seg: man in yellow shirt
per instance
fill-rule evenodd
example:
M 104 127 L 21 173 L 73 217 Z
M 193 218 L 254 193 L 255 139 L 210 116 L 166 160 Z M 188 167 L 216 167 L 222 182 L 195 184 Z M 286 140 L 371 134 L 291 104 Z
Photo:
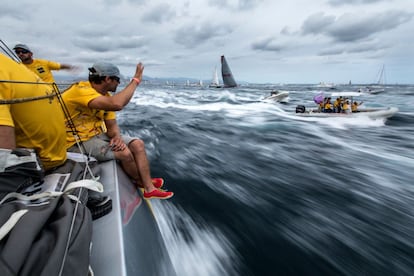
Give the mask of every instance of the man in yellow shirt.
M 72 131 L 71 122 L 75 128 L 77 135 L 82 142 L 87 154 L 89 153 L 99 161 L 104 161 L 116 159 L 120 161 L 121 165 L 127 174 L 135 181 L 137 186 L 144 188 L 144 198 L 150 199 L 152 198 L 167 199 L 173 196 L 172 192 L 165 191 L 160 189 L 164 181 L 160 178 L 151 178 L 149 163 L 146 154 L 144 142 L 140 139 L 133 137 L 122 135 L 116 121 L 116 111 L 122 110 L 128 104 L 141 81 L 144 67 L 140 62 L 137 66 L 135 74 L 131 81 L 124 89 L 112 96 L 109 92 L 115 92 L 120 82 L 120 73 L 118 68 L 114 64 L 103 62 L 97 62 L 89 70 L 89 81 L 83 81 L 75 84 L 65 91 L 62 96 L 69 113 L 71 121 L 67 120 L 67 142 L 69 151 L 80 151 L 75 144 L 74 134 Z
M 17 44 L 14 48 L 16 55 L 20 58 L 24 65 L 39 76 L 44 82 L 51 83 L 55 83 L 53 75 L 51 71 L 54 70 L 75 70 L 77 67 L 67 64 L 63 64 L 56 62 L 46 60 L 42 59 L 33 59 L 33 53 L 27 45 L 23 44 Z
M 59 103 L 56 97 L 13 104 L 0 104 L 0 148 L 4 149 L 27 148 L 34 149 L 40 158 L 45 170 L 58 166 L 64 163 L 66 159 L 66 142 L 65 144 L 66 131 L 64 125 L 64 116 Z M 31 72 L 23 65 L 0 53 L 0 100 L 8 100 L 43 96 L 52 94 L 51 86 L 46 84 L 37 76 Z M 31 83 L 17 83 L 8 81 L 22 81 Z
M 351 106 L 352 112 L 359 112 L 358 110 L 358 106 L 359 106 L 364 102 L 357 103 L 359 102 L 355 101 L 352 103 L 352 108 Z

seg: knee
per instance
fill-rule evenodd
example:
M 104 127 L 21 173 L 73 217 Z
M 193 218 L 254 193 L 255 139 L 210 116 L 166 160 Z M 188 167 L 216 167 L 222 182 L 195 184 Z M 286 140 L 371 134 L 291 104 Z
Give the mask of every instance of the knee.
M 144 140 L 138 139 L 134 139 L 133 141 L 129 143 L 128 147 L 133 153 L 136 152 L 140 152 L 145 151 L 145 145 L 143 141 Z

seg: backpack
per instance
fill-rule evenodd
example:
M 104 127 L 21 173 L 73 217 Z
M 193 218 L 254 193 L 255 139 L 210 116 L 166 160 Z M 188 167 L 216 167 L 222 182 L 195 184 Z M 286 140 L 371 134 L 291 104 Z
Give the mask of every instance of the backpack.
M 0 203 L 0 275 L 17 275 L 25 276 L 40 275 L 44 276 L 57 275 L 86 275 L 90 272 L 89 263 L 90 248 L 92 231 L 92 219 L 90 211 L 85 205 L 88 198 L 88 190 L 102 192 L 102 185 L 93 176 L 88 179 L 83 179 L 86 164 L 69 159 L 64 165 L 58 168 L 50 174 L 45 176 L 40 173 L 38 178 L 31 178 L 30 174 L 20 174 L 21 169 L 29 167 L 27 163 L 23 162 L 14 166 L 14 182 L 21 177 L 24 184 L 14 183 L 15 191 L 7 193 L 2 189 L 3 197 Z M 6 180 L 2 171 L 0 175 L 0 189 Z M 12 185 L 8 185 L 6 191 L 14 190 Z M 8 177 L 13 174 L 7 169 Z M 34 161 L 28 158 L 28 164 Z M 6 181 L 13 185 L 13 181 Z M 28 186 L 29 181 L 33 184 Z

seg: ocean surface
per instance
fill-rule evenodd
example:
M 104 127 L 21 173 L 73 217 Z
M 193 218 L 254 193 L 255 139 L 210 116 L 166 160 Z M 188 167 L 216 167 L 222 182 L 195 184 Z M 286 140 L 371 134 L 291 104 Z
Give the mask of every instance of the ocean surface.
M 218 89 L 196 86 L 143 84 L 137 90 L 131 102 L 117 117 L 124 133 L 140 137 L 145 141 L 153 177 L 162 177 L 166 180 L 165 187 L 176 194 L 171 200 L 153 200 L 152 204 L 160 229 L 176 271 L 179 276 L 265 275 L 414 275 L 414 86 L 388 86 L 383 94 L 360 96 L 365 106 L 394 106 L 400 110 L 395 116 L 386 120 L 373 120 L 366 118 L 298 118 L 295 114 L 295 106 L 315 107 L 312 98 L 322 90 L 312 85 L 246 85 L 230 89 Z M 289 91 L 291 100 L 286 104 L 262 101 L 274 89 Z M 325 95 L 339 91 L 356 91 L 358 86 L 337 86 L 335 90 L 326 90 Z

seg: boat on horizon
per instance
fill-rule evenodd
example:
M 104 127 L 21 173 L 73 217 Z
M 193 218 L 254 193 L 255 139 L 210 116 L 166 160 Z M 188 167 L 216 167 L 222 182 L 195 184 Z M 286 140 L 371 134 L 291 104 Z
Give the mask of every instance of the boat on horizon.
M 376 83 L 369 85 L 363 88 L 359 88 L 358 91 L 359 92 L 370 94 L 377 94 L 385 92 L 386 77 L 385 74 L 385 65 L 382 65 L 377 75 L 377 79 Z
M 316 87 L 321 88 L 332 89 L 336 89 L 336 85 L 333 83 L 319 82 L 316 86 Z

